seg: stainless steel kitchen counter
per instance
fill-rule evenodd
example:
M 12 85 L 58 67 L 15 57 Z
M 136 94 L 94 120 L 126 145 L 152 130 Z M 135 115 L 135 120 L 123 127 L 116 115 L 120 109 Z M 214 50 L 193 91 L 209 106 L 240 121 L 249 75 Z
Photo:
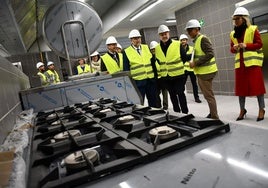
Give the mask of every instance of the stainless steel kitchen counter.
M 136 86 L 129 77 L 127 72 L 123 72 L 113 75 L 103 75 L 91 77 L 86 77 L 79 79 L 75 80 L 71 80 L 67 82 L 62 82 L 58 84 L 52 85 L 45 87 L 32 88 L 30 89 L 20 91 L 21 98 L 24 109 L 28 109 L 33 108 L 35 112 L 53 109 L 60 107 L 74 104 L 88 101 L 93 99 L 102 98 L 109 98 L 117 100 L 126 101 L 135 104 L 141 104 L 141 98 Z

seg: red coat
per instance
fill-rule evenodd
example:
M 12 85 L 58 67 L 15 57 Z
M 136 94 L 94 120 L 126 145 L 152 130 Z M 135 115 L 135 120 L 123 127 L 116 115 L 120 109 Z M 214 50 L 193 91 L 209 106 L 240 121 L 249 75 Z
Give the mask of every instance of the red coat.
M 258 66 L 255 66 L 245 67 L 244 62 L 243 52 L 244 51 L 240 50 L 240 68 L 235 69 L 235 95 L 238 96 L 255 96 L 262 95 L 266 93 L 265 88 L 264 80 L 262 71 L 262 67 Z M 247 43 L 246 46 L 246 50 L 256 50 L 261 48 L 263 46 L 260 34 L 258 30 L 256 30 L 254 34 L 254 38 L 253 43 Z M 233 47 L 233 43 L 231 40 L 231 51 L 232 53 L 236 53 L 236 51 Z M 244 35 L 244 33 L 241 38 L 238 39 L 238 43 L 243 43 Z

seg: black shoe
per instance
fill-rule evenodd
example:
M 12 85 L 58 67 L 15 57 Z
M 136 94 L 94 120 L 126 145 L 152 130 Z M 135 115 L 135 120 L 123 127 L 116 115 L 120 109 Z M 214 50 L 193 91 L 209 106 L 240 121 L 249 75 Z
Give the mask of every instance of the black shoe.
M 209 114 L 205 117 L 207 118 L 211 118 L 211 114 Z
M 200 103 L 203 102 L 199 99 L 195 99 L 195 100 L 196 103 Z

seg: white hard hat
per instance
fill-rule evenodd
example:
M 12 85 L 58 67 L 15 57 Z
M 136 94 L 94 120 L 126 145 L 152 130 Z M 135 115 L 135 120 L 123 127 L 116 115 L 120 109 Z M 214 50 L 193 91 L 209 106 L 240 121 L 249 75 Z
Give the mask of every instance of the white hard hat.
M 113 36 L 109 36 L 106 41 L 106 45 L 111 44 L 117 44 L 117 41 L 115 37 Z
M 94 52 L 90 55 L 92 57 L 100 54 L 96 51 Z
M 201 28 L 201 26 L 198 20 L 194 19 L 192 19 L 188 21 L 186 25 L 185 30 L 192 28 Z
M 141 37 L 141 36 L 140 32 L 136 29 L 132 29 L 134 30 L 131 30 L 129 34 L 129 38 L 140 37 Z
M 154 49 L 158 44 L 159 43 L 155 41 L 151 41 L 150 45 L 150 49 Z
M 38 69 L 42 66 L 44 66 L 44 63 L 40 62 L 39 61 L 36 65 L 37 70 Z
M 233 14 L 233 16 L 240 15 L 249 16 L 250 15 L 248 10 L 246 8 L 242 7 L 238 7 L 238 9 L 237 7 Z
M 117 42 L 117 47 L 121 49 L 122 49 L 122 46 L 118 43 Z
M 181 34 L 179 38 L 179 40 L 186 39 L 188 39 L 188 36 L 184 34 Z
M 168 27 L 165 25 L 160 25 L 158 28 L 158 34 L 170 31 Z
M 48 61 L 47 66 L 49 66 L 53 64 L 55 64 L 51 61 Z

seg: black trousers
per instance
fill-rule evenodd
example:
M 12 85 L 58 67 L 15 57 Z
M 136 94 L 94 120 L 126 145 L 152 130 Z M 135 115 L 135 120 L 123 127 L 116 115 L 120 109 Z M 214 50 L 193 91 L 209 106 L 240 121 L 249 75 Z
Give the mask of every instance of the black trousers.
M 161 80 L 157 79 L 157 108 L 161 108 L 162 107 L 164 109 L 168 109 L 168 93 L 167 89 L 163 88 L 161 88 L 161 84 L 159 83 L 160 81 Z M 163 102 L 161 105 L 161 100 L 160 95 L 162 93 Z
M 136 84 L 142 97 L 143 103 L 144 103 L 145 94 L 148 101 L 148 105 L 151 107 L 157 107 L 157 84 L 155 79 L 153 77 L 152 79 L 136 80 L 135 81 Z
M 193 93 L 195 100 L 199 99 L 198 90 L 197 80 L 195 75 L 193 71 L 185 71 L 185 85 L 188 77 L 189 75 L 190 77 L 191 83 L 192 85 Z
M 163 77 L 159 79 L 159 83 L 161 88 L 164 88 L 168 90 L 173 107 L 174 112 L 181 112 L 187 114 L 189 110 L 188 109 L 186 97 L 184 92 L 185 90 L 185 75 L 179 75 L 181 76 L 173 77 Z

